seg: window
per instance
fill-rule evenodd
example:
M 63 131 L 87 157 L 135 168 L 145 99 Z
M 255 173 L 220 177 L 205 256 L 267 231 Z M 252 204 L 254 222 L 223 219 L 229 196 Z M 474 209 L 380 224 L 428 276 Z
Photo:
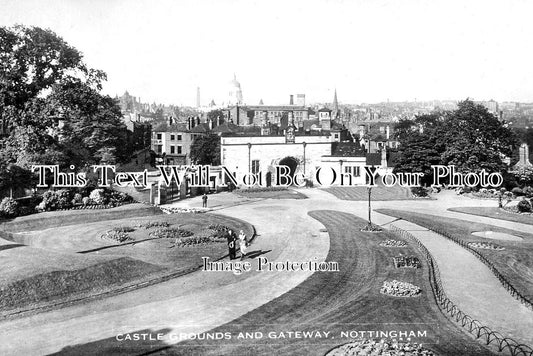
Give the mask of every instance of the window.
M 161 145 L 157 145 L 156 147 L 158 155 L 159 154 L 163 153 L 162 152 L 162 150 L 163 146 Z
M 161 133 L 157 133 L 157 139 L 160 140 L 162 139 L 162 134 Z
M 182 154 L 182 146 L 177 146 L 177 154 Z
M 339 138 L 339 134 L 335 133 L 334 136 L 335 139 L 338 139 Z
M 177 135 L 177 140 L 180 141 L 182 140 L 182 135 L 180 134 Z
M 175 135 L 173 134 L 170 135 L 170 140 L 173 141 L 175 140 Z
M 171 145 L 170 148 L 170 154 L 175 154 L 175 146 Z
M 258 173 L 260 168 L 259 161 L 260 160 L 252 160 L 251 165 L 251 172 L 252 174 L 256 174 Z
M 356 166 L 345 166 L 345 173 L 347 173 L 351 174 L 351 175 L 356 177 L 360 176 L 360 167 Z

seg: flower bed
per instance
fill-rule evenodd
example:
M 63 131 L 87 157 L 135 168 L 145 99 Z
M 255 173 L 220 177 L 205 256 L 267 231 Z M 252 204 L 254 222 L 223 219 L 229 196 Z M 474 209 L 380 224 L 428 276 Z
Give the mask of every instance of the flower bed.
M 200 236 L 202 235 L 196 236 L 197 235 L 185 238 L 180 238 L 175 242 L 175 246 L 181 247 L 186 246 L 190 246 L 202 244 L 205 244 L 213 242 L 212 238 L 208 236 Z
M 420 295 L 421 291 L 419 287 L 406 282 L 397 281 L 396 279 L 392 281 L 384 281 L 382 286 L 380 290 L 380 293 L 392 296 L 399 297 L 416 297 Z
M 421 264 L 420 260 L 416 257 L 410 257 L 398 256 L 400 257 L 395 257 L 393 258 L 394 262 L 396 268 L 421 268 Z
M 517 206 L 506 206 L 500 209 L 504 210 L 503 211 L 514 214 L 530 216 L 533 216 L 533 212 L 520 212 Z
M 366 225 L 360 229 L 360 231 L 365 232 L 381 232 L 382 230 L 382 228 L 374 224 L 368 224 Z
M 149 222 L 141 224 L 136 225 L 137 227 L 147 229 L 155 227 L 164 228 L 168 228 L 170 225 L 170 223 L 165 221 L 160 221 L 162 222 L 156 221 L 154 222 Z
M 177 228 L 159 228 L 149 233 L 150 236 L 154 238 L 180 238 L 192 236 L 194 234 L 191 231 Z
M 468 246 L 476 248 L 494 250 L 504 250 L 505 248 L 499 245 L 489 242 L 470 242 L 472 243 L 468 243 Z
M 111 239 L 120 243 L 126 242 L 132 240 L 134 240 L 129 236 L 128 232 L 118 231 L 114 229 L 106 232 L 105 234 L 101 235 L 101 238 Z
M 205 213 L 206 210 L 204 209 L 192 208 L 182 208 L 174 207 L 170 208 L 166 207 L 160 207 L 161 211 L 162 211 L 167 214 L 186 213 Z
M 114 231 L 118 232 L 122 232 L 126 233 L 135 231 L 136 230 L 132 227 L 128 226 L 118 226 L 120 227 L 115 227 L 111 230 Z
M 358 355 L 377 356 L 431 356 L 435 355 L 433 352 L 427 349 L 423 348 L 421 344 L 408 342 L 404 343 L 393 340 L 380 340 L 379 342 L 372 340 L 364 339 L 364 340 L 352 342 L 339 346 L 326 354 L 328 356 L 354 356 Z
M 407 243 L 405 241 L 399 240 L 389 239 L 384 241 L 379 244 L 380 246 L 389 247 L 403 247 L 407 246 Z

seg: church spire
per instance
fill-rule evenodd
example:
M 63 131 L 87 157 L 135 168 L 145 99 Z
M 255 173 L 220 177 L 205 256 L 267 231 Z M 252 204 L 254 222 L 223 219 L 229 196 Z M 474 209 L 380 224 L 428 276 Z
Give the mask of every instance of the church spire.
M 336 88 L 335 89 L 334 93 L 333 106 L 333 110 L 336 112 L 338 112 L 338 104 Z

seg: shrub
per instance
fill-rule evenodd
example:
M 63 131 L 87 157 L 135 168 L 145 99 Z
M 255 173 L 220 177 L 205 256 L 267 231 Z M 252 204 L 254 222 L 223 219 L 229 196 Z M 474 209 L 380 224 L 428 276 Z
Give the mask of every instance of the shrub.
M 527 187 L 523 188 L 523 194 L 528 198 L 532 198 L 533 196 L 533 188 L 530 186 L 525 186 Z
M 44 193 L 42 197 L 43 198 L 41 202 L 36 208 L 39 211 L 47 211 L 56 210 L 58 206 L 58 197 L 55 193 L 54 191 L 49 190 Z
M 4 217 L 11 218 L 15 217 L 19 215 L 19 205 L 18 203 L 15 199 L 7 197 L 0 202 L 0 216 Z
M 188 237 L 193 235 L 193 232 L 190 231 L 177 228 L 159 228 L 149 233 L 150 236 L 156 238 L 177 238 Z
M 90 200 L 96 204 L 101 205 L 106 204 L 107 202 L 107 198 L 103 189 L 94 189 L 90 194 L 89 196 Z
M 467 186 L 466 186 L 464 187 L 463 188 L 463 193 L 471 193 L 473 189 L 471 187 Z
M 142 224 L 138 224 L 137 227 L 142 228 L 148 229 L 154 227 L 168 227 L 171 225 L 170 223 L 165 221 L 160 222 L 154 221 L 156 222 L 149 222 Z
M 176 245 L 181 246 L 188 246 L 202 244 L 212 242 L 212 238 L 205 236 L 190 236 L 192 237 L 181 238 L 180 237 L 176 243 Z
M 516 187 L 511 190 L 511 192 L 516 196 L 522 196 L 524 194 L 522 189 L 518 187 Z
M 67 209 L 71 207 L 72 207 L 72 192 L 66 189 L 62 189 L 55 192 L 54 192 L 57 198 L 57 204 L 56 208 L 59 209 Z
M 132 227 L 128 226 L 120 226 L 119 227 L 115 227 L 111 230 L 113 231 L 118 232 L 132 232 L 136 230 Z
M 130 202 L 134 201 L 133 200 L 133 198 L 127 194 L 122 192 L 112 191 L 108 192 L 109 197 L 109 201 L 112 203 L 119 204 Z
M 428 195 L 427 190 L 423 187 L 420 186 L 416 187 L 411 187 L 411 193 L 416 197 L 427 197 Z
M 90 198 L 88 197 L 83 197 L 82 200 L 82 204 L 85 206 L 89 204 L 90 202 Z
M 121 243 L 126 241 L 131 240 L 131 239 L 128 234 L 128 233 L 120 231 L 110 230 L 101 236 L 102 238 L 106 238 L 111 239 L 117 241 Z
M 532 206 L 526 199 L 524 199 L 520 201 L 517 206 L 518 211 L 522 213 L 527 212 L 531 212 Z
M 19 209 L 19 211 L 18 216 L 22 216 L 29 215 L 35 212 L 35 207 L 25 206 L 21 206 Z
M 72 199 L 73 203 L 74 204 L 78 204 L 82 203 L 82 199 L 83 199 L 81 194 L 80 193 L 76 193 L 75 195 L 74 193 L 73 201 Z

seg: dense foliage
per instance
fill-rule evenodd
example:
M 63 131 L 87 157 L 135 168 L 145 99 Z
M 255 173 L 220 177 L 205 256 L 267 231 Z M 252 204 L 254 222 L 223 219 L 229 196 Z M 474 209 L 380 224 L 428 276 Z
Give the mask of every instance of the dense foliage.
M 22 176 L 20 169 L 28 171 L 33 164 L 58 164 L 62 169 L 72 164 L 80 168 L 97 163 L 111 163 L 124 159 L 128 153 L 127 130 L 121 119 L 120 109 L 114 99 L 101 94 L 102 84 L 107 78 L 104 72 L 87 67 L 80 52 L 51 31 L 35 27 L 17 26 L 0 28 L 0 169 L 0 190 L 13 189 L 14 176 Z M 28 179 L 20 180 L 16 179 L 17 185 L 31 185 Z M 4 174 L 9 164 L 11 173 Z
M 204 165 L 220 165 L 220 137 L 217 135 L 209 135 L 207 136 L 199 136 L 195 138 L 191 146 L 191 159 L 195 164 Z
M 422 182 L 426 184 L 431 184 L 433 180 L 431 165 L 454 165 L 459 173 L 479 172 L 484 169 L 489 173 L 506 171 L 506 166 L 502 159 L 511 156 L 513 148 L 517 146 L 517 137 L 507 126 L 505 122 L 501 121 L 484 107 L 468 99 L 459 103 L 457 109 L 453 111 L 437 112 L 431 114 L 421 115 L 412 120 L 401 120 L 396 127 L 396 136 L 400 143 L 399 152 L 400 156 L 394 171 L 401 172 L 425 172 Z

